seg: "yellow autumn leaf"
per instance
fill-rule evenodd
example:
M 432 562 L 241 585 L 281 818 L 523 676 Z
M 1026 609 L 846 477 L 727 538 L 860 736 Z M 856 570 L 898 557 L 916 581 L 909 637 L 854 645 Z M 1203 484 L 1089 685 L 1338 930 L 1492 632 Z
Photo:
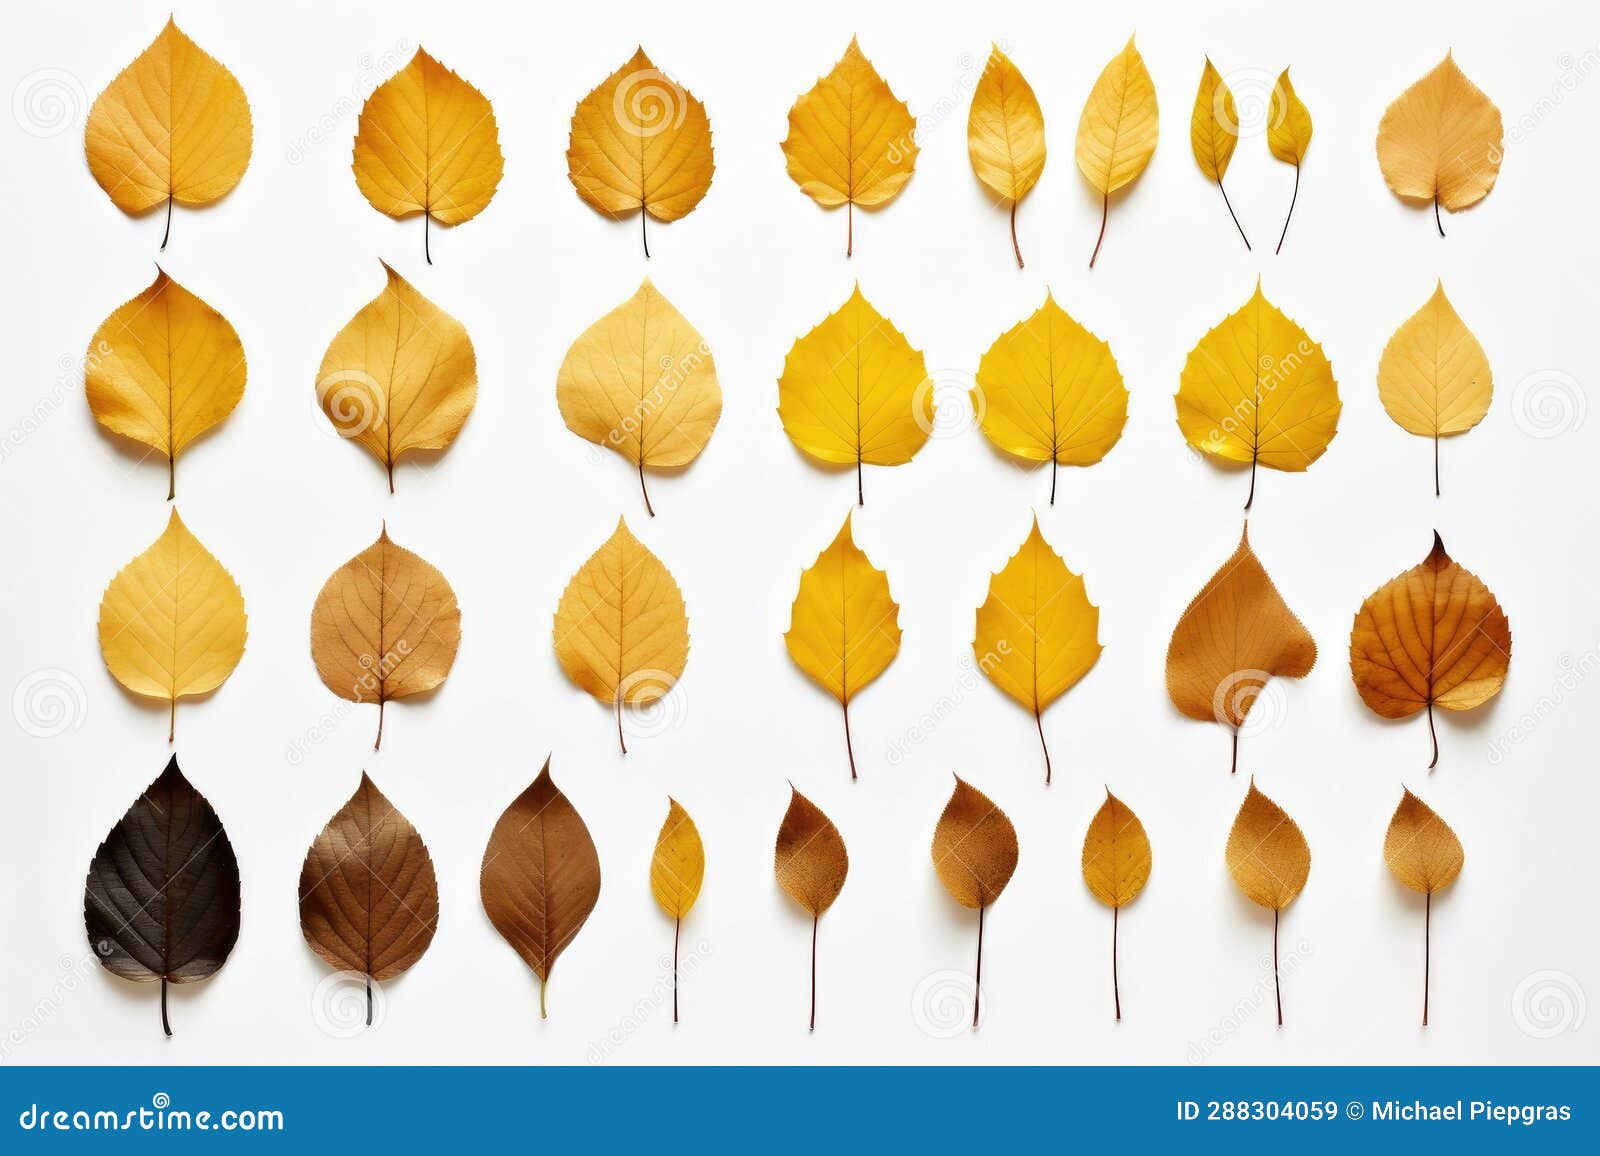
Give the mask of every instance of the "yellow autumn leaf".
M 169 702 L 169 742 L 175 731 L 175 709 L 178 698 L 211 692 L 227 679 L 242 657 L 248 628 L 241 591 L 227 570 L 195 538 L 173 509 L 164 533 L 146 550 L 122 568 L 110 582 L 101 600 L 98 629 L 101 651 L 109 671 L 129 692 Z
M 1425 895 L 1424 989 L 1422 1027 L 1429 1023 L 1429 994 L 1431 963 L 1431 898 L 1434 893 L 1450 885 L 1460 875 L 1464 862 L 1464 850 L 1458 838 L 1448 824 L 1429 807 L 1407 789 L 1403 788 L 1403 796 L 1387 828 L 1383 851 L 1386 863 L 1393 875 L 1407 888 Z
M 1086 466 L 1099 462 L 1120 438 L 1127 419 L 1128 391 L 1109 346 L 1062 310 L 1047 290 L 1045 302 L 1035 313 L 1001 335 L 981 358 L 971 398 L 983 432 L 995 446 L 1026 461 L 1052 462 L 1050 505 L 1054 505 L 1057 465 Z
M 795 101 L 788 114 L 789 132 L 782 145 L 789 175 L 808 196 L 827 209 L 847 205 L 847 258 L 853 254 L 853 209 L 857 204 L 869 208 L 883 206 L 897 194 L 911 177 L 919 149 L 915 141 L 916 120 L 866 58 L 854 38 L 831 72 Z
M 1016 206 L 1038 181 L 1047 158 L 1042 111 L 1030 85 L 1012 61 L 995 44 L 980 77 L 970 107 L 967 132 L 969 157 L 976 176 L 995 196 L 1010 203 L 1011 236 L 1019 269 L 1024 267 L 1016 232 Z
M 91 173 L 113 202 L 126 213 L 140 214 L 166 201 L 167 215 L 162 249 L 170 232 L 172 203 L 198 207 L 219 200 L 237 184 L 251 160 L 252 126 L 248 102 L 240 84 L 226 68 L 200 48 L 170 19 L 151 45 L 113 80 L 92 104 L 85 127 L 85 148 Z
M 1310 848 L 1298 825 L 1279 806 L 1256 788 L 1253 778 L 1228 836 L 1225 853 L 1227 867 L 1237 886 L 1254 903 L 1273 910 L 1273 960 L 1278 1026 L 1283 1026 L 1281 987 L 1278 964 L 1278 931 L 1281 911 L 1298 896 L 1308 879 L 1311 862 Z
M 1182 714 L 1197 721 L 1214 721 L 1228 727 L 1232 734 L 1232 770 L 1237 770 L 1238 738 L 1247 716 L 1271 677 L 1302 678 L 1312 670 L 1317 654 L 1314 639 L 1284 601 L 1249 544 L 1247 523 L 1235 552 L 1209 580 L 1185 610 L 1174 629 L 1165 661 L 1168 695 Z
M 152 285 L 113 312 L 96 331 L 85 359 L 87 400 L 95 418 L 104 428 L 149 447 L 169 458 L 169 500 L 175 496 L 175 458 L 199 436 L 226 418 L 241 400 L 246 378 L 245 354 L 235 329 L 221 314 L 159 270 Z
M 1380 123 L 1376 145 L 1379 163 L 1389 188 L 1402 199 L 1432 201 L 1438 230 L 1444 236 L 1439 206 L 1454 212 L 1477 203 L 1493 188 L 1503 156 L 1503 125 L 1500 110 L 1464 74 L 1448 52 L 1443 61 L 1389 104 Z
M 705 447 L 721 415 L 722 396 L 709 346 L 682 314 L 646 278 L 634 296 L 586 329 L 568 351 L 557 377 L 557 402 L 568 429 L 592 443 L 611 449 L 635 464 L 648 513 L 653 515 L 644 475 L 645 467 L 676 468 L 688 465 Z
M 795 342 L 787 356 L 779 383 L 779 415 L 787 435 L 803 452 L 825 463 L 856 466 L 859 504 L 864 504 L 862 464 L 897 466 L 908 462 L 926 441 L 933 426 L 931 387 L 923 354 L 862 296 L 858 284 L 844 305 Z
M 1257 464 L 1284 471 L 1301 472 L 1322 455 L 1335 433 L 1341 406 L 1331 365 L 1320 347 L 1306 332 L 1264 297 L 1259 280 L 1254 293 L 1246 304 L 1205 335 L 1187 357 L 1176 398 L 1178 423 L 1189 446 L 1218 458 L 1251 465 L 1250 493 L 1244 508 L 1248 511 L 1253 501 Z
M 1098 636 L 1099 609 L 1089 601 L 1082 576 L 1071 571 L 1043 538 L 1035 516 L 1030 532 L 1019 550 L 990 581 L 987 598 L 977 611 L 973 650 L 979 668 L 997 686 L 1034 715 L 1045 759 L 1047 785 L 1052 781 L 1051 761 L 1042 726 L 1042 712 L 1090 671 L 1102 651 Z
M 618 219 L 640 210 L 645 257 L 650 256 L 645 223 L 650 215 L 663 222 L 675 221 L 694 209 L 710 188 L 715 167 L 711 132 L 704 106 L 687 90 L 656 68 L 640 46 L 632 57 L 577 104 L 572 118 L 568 152 L 569 177 L 580 196 L 596 210 Z
M 503 174 L 504 163 L 492 106 L 481 92 L 419 47 L 408 64 L 374 90 L 361 110 L 351 163 L 360 190 L 374 209 L 400 220 L 424 213 L 425 256 L 431 265 L 430 222 L 453 226 L 476 217 L 491 202 Z
M 1078 167 L 1091 186 L 1102 195 L 1102 224 L 1089 267 L 1093 268 L 1104 236 L 1110 195 L 1134 181 L 1147 167 L 1158 141 L 1158 109 L 1154 83 L 1131 36 L 1126 46 L 1103 69 L 1092 88 L 1080 118 L 1074 150 Z
M 1280 252 L 1297 199 L 1300 171 L 1308 151 L 1313 129 L 1309 111 L 1294 90 L 1289 75 L 1289 69 L 1285 68 L 1276 81 L 1269 103 L 1268 142 L 1271 154 L 1281 162 L 1293 165 L 1295 169 L 1294 190 L 1276 251 Z
M 1225 174 L 1238 142 L 1239 124 L 1233 94 L 1207 56 L 1204 66 L 1191 119 L 1191 142 L 1193 154 L 1203 175 L 1217 185 L 1235 225 L 1248 250 L 1252 248 L 1232 207 L 1223 184 Z
M 621 517 L 613 534 L 576 572 L 564 590 L 555 614 L 553 634 L 555 652 L 569 680 L 598 700 L 614 707 L 620 747 L 627 754 L 622 725 L 624 705 L 643 707 L 662 699 L 684 671 L 689 649 L 688 621 L 679 587 L 663 563 L 630 532 Z
M 669 812 L 658 835 L 650 868 L 650 886 L 657 903 L 675 923 L 673 965 L 673 1003 L 674 1023 L 679 1022 L 678 999 L 678 948 L 682 921 L 696 901 L 702 885 L 705 865 L 703 842 L 691 817 L 675 800 L 669 797 Z
M 857 778 L 849 721 L 849 703 L 860 690 L 877 678 L 899 652 L 901 632 L 898 622 L 898 605 L 892 598 L 886 574 L 875 568 L 853 541 L 851 514 L 847 516 L 836 538 L 801 575 L 798 591 L 792 606 L 790 627 L 783 637 L 792 660 L 813 680 L 841 703 L 852 780 Z
M 465 328 L 382 261 L 387 285 L 333 338 L 320 367 L 316 390 L 318 403 L 340 436 L 364 446 L 387 470 L 390 493 L 394 492 L 394 464 L 410 451 L 443 450 L 455 439 L 477 399 L 476 355 Z
M 1433 439 L 1435 493 L 1439 495 L 1439 438 L 1471 430 L 1486 415 L 1492 398 L 1492 372 L 1483 348 L 1447 299 L 1440 281 L 1430 299 L 1392 335 L 1383 352 L 1378 369 L 1378 393 L 1388 415 L 1407 432 Z
M 1106 798 L 1094 816 L 1086 832 L 1081 856 L 1082 874 L 1091 893 L 1102 903 L 1113 908 L 1113 937 L 1112 964 L 1115 1018 L 1121 1020 L 1120 989 L 1117 965 L 1120 909 L 1138 896 L 1148 880 L 1152 865 L 1151 844 L 1141 821 L 1126 805 L 1106 788 Z

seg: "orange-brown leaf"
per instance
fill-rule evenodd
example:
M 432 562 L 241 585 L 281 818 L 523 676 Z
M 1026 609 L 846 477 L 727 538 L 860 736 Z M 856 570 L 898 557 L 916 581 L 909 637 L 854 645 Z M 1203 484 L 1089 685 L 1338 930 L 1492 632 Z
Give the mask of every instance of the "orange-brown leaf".
M 985 908 L 994 902 L 1008 883 L 1018 864 L 1018 840 L 1012 821 L 988 797 L 957 777 L 953 791 L 937 824 L 932 842 L 932 858 L 939 880 L 957 902 L 968 908 Z

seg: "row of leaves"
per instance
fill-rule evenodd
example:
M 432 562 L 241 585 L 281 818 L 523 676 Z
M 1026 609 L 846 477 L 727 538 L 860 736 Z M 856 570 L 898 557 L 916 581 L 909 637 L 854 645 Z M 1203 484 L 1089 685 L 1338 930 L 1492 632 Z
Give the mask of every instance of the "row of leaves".
M 240 933 L 241 887 L 237 860 L 217 813 L 180 771 L 176 756 L 111 830 L 90 863 L 85 892 L 86 932 L 97 957 L 108 970 L 126 980 L 161 983 L 161 1024 L 170 1036 L 166 985 L 207 979 L 223 966 Z M 314 952 L 332 967 L 366 977 L 370 1025 L 372 982 L 394 979 L 419 961 L 434 938 L 441 904 L 431 856 L 415 827 L 363 773 L 358 789 L 311 843 L 299 879 L 301 932 Z M 585 822 L 551 777 L 548 759 L 538 777 L 500 816 L 487 841 L 480 877 L 480 899 L 493 926 L 540 980 L 540 1015 L 547 1015 L 545 995 L 556 960 L 577 936 L 598 901 L 602 879 L 598 854 Z M 940 882 L 958 903 L 979 913 L 973 1023 L 979 1023 L 984 912 L 999 899 L 1019 863 L 1018 835 L 1009 817 L 985 795 L 959 778 L 932 835 L 932 861 Z M 1297 824 L 1251 783 L 1228 837 L 1224 858 L 1231 876 L 1248 899 L 1274 911 L 1274 961 L 1280 913 L 1299 895 L 1310 874 L 1310 849 Z M 774 867 L 778 885 L 812 918 L 810 1028 L 816 1027 L 817 925 L 845 885 L 850 859 L 838 828 L 819 808 L 794 789 L 775 842 Z M 1142 892 L 1153 866 L 1150 841 L 1139 818 L 1108 790 L 1083 839 L 1082 874 L 1094 898 L 1113 909 L 1112 971 L 1115 1018 L 1123 1016 L 1116 970 L 1119 911 Z M 1459 875 L 1465 856 L 1451 827 L 1407 789 L 1386 830 L 1383 853 L 1398 881 L 1430 898 Z M 671 798 L 648 871 L 657 904 L 674 923 L 674 1022 L 678 1020 L 678 944 L 681 927 L 700 895 L 706 852 L 694 820 Z M 1422 1023 L 1429 1017 L 1426 967 Z M 1278 987 L 1278 1023 L 1284 1022 Z
M 238 80 L 169 21 L 158 37 L 96 98 L 86 125 L 86 150 L 93 177 L 124 212 L 143 213 L 166 203 L 169 233 L 172 204 L 201 205 L 217 200 L 239 183 L 251 157 L 252 127 L 248 102 Z M 407 65 L 376 88 L 361 110 L 352 158 L 357 185 L 373 207 L 395 219 L 424 215 L 425 251 L 431 264 L 430 222 L 453 226 L 482 213 L 497 191 L 504 165 L 493 107 L 480 91 L 420 49 Z M 655 66 L 642 48 L 575 106 L 567 155 L 570 180 L 587 204 L 616 219 L 638 212 L 647 257 L 646 220 L 674 221 L 694 209 L 710 188 L 715 167 L 710 122 L 701 101 Z M 791 107 L 783 148 L 790 177 L 823 208 L 847 207 L 847 256 L 853 252 L 854 206 L 879 207 L 892 200 L 912 177 L 918 152 L 916 120 L 852 39 L 842 59 Z M 1375 148 L 1385 180 L 1397 196 L 1454 211 L 1475 203 L 1493 187 L 1501 160 L 1503 129 L 1500 112 L 1448 56 L 1391 104 L 1380 122 Z M 1075 141 L 1076 166 L 1104 203 L 1091 268 L 1104 240 L 1110 195 L 1135 181 L 1149 163 L 1158 141 L 1157 90 L 1133 39 L 1100 72 L 1080 114 Z M 1046 157 L 1043 109 L 1021 72 L 996 45 L 974 90 L 968 121 L 969 156 L 976 176 L 1010 211 L 1017 264 L 1016 206 L 1038 182 Z M 1207 58 L 1191 118 L 1191 146 L 1200 171 L 1219 188 L 1240 136 L 1233 94 Z M 1272 93 L 1268 142 L 1273 155 L 1297 171 L 1291 213 L 1313 126 L 1284 69 Z M 170 100 L 149 101 L 150 91 L 166 91 Z

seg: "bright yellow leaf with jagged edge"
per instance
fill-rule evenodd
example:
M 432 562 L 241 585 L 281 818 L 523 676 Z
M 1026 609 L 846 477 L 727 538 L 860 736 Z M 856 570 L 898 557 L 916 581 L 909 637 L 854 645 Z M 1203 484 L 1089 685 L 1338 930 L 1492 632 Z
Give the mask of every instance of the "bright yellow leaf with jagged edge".
M 682 314 L 646 278 L 634 296 L 586 329 L 568 351 L 557 377 L 557 402 L 568 429 L 590 442 L 611 449 L 635 465 L 648 512 L 653 513 L 644 477 L 644 467 L 675 468 L 686 466 L 704 449 L 721 415 L 722 396 L 709 346 Z
M 121 210 L 135 215 L 167 202 L 169 231 L 172 202 L 195 207 L 222 198 L 239 182 L 251 158 L 252 126 L 248 101 L 240 84 L 224 66 L 201 49 L 170 20 L 149 47 L 113 80 L 92 104 L 85 128 L 85 147 L 91 174 Z
M 1322 454 L 1335 434 L 1341 406 L 1331 366 L 1320 345 L 1264 297 L 1259 281 L 1248 303 L 1206 334 L 1187 357 L 1176 398 L 1178 423 L 1189 446 L 1228 461 L 1251 464 L 1250 495 L 1244 507 L 1248 510 L 1254 498 L 1256 464 L 1283 471 L 1302 472 Z
M 173 509 L 164 533 L 146 550 L 122 568 L 110 582 L 101 601 L 98 630 L 102 655 L 111 674 L 131 693 L 170 702 L 169 741 L 174 737 L 176 701 L 181 697 L 204 694 L 219 687 L 237 665 L 244 651 L 247 623 L 241 591 L 228 571 L 195 538 Z
M 1239 124 L 1233 94 L 1207 56 L 1198 89 L 1191 119 L 1191 145 L 1197 164 L 1207 180 L 1221 184 L 1238 142 Z
M 782 145 L 789 175 L 807 195 L 825 208 L 847 205 L 847 257 L 853 254 L 853 207 L 879 207 L 893 198 L 910 179 L 919 150 L 915 140 L 916 122 L 905 103 L 899 100 L 862 52 L 855 37 L 831 72 L 795 101 L 788 114 L 789 132 Z
M 1089 264 L 1092 269 L 1103 240 L 1109 208 L 1109 196 L 1135 180 L 1147 167 L 1158 141 L 1158 109 L 1154 83 L 1131 36 L 1126 46 L 1103 69 L 1091 91 L 1079 120 L 1074 151 L 1080 172 L 1102 196 L 1103 206 L 1100 234 Z
M 132 439 L 168 457 L 170 500 L 175 494 L 175 458 L 199 436 L 226 418 L 241 400 L 246 378 L 245 354 L 235 329 L 221 314 L 159 270 L 152 285 L 113 312 L 96 331 L 85 358 L 86 393 L 93 416 L 105 429 Z
M 711 132 L 704 106 L 690 92 L 657 69 L 641 46 L 629 60 L 578 103 L 572 118 L 568 153 L 569 177 L 580 196 L 596 210 L 618 218 L 640 210 L 645 254 L 649 255 L 647 236 L 643 231 L 648 216 L 670 223 L 692 211 L 709 190 L 715 168 Z
M 374 209 L 398 219 L 425 213 L 425 252 L 431 264 L 427 224 L 434 220 L 451 227 L 476 217 L 491 202 L 503 174 L 504 163 L 492 106 L 482 93 L 419 47 L 408 64 L 373 91 L 362 108 L 351 162 L 359 188 Z
M 1440 235 L 1439 206 L 1454 212 L 1479 202 L 1493 188 L 1503 156 L 1503 125 L 1500 110 L 1462 72 L 1448 52 L 1444 60 L 1389 105 L 1380 123 L 1376 145 L 1380 166 L 1389 188 L 1400 198 L 1433 202 Z
M 323 358 L 316 387 L 318 403 L 340 436 L 361 444 L 385 466 L 392 494 L 395 463 L 410 450 L 442 450 L 455 439 L 477 399 L 476 354 L 464 327 L 418 291 L 385 263 L 381 262 L 387 278 L 385 288 L 336 335 Z
M 685 669 L 689 646 L 688 621 L 679 587 L 663 563 L 630 532 L 621 517 L 611 537 L 578 569 L 564 590 L 555 614 L 553 636 L 556 655 L 569 679 L 598 700 L 615 708 L 619 745 L 627 752 L 622 728 L 623 706 L 645 707 L 664 697 Z
M 705 866 L 704 846 L 695 823 L 679 803 L 669 797 L 669 812 L 660 830 L 653 854 L 650 869 L 650 885 L 652 893 L 658 904 L 667 915 L 675 920 L 684 918 L 696 902 L 702 885 Z
M 1295 91 L 1289 78 L 1289 69 L 1285 68 L 1276 81 L 1270 99 L 1267 138 L 1271 154 L 1280 161 L 1295 166 L 1294 190 L 1276 251 L 1280 252 L 1297 198 L 1301 167 L 1309 148 L 1313 130 L 1312 120 L 1308 110 Z
M 1052 462 L 1050 503 L 1055 504 L 1056 465 L 1087 466 L 1099 462 L 1120 438 L 1127 419 L 1128 391 L 1109 346 L 1064 311 L 1048 292 L 1041 308 L 996 339 L 980 361 L 971 398 L 983 432 L 1001 450 L 1027 461 Z
M 1484 350 L 1447 299 L 1440 281 L 1430 299 L 1392 335 L 1383 352 L 1378 369 L 1378 393 L 1388 415 L 1407 432 L 1433 439 L 1436 497 L 1439 493 L 1438 446 L 1440 437 L 1463 433 L 1479 423 L 1487 413 L 1492 397 L 1492 373 Z
M 853 541 L 851 514 L 847 516 L 836 538 L 801 575 L 798 591 L 792 606 L 790 627 L 783 637 L 791 658 L 810 678 L 834 696 L 843 709 L 846 742 L 852 780 L 857 777 L 849 724 L 849 705 L 854 696 L 881 674 L 899 652 L 901 632 L 898 622 L 898 605 L 892 598 L 886 574 L 875 568 Z
M 1083 577 L 1071 571 L 1043 538 L 1036 517 L 1022 547 L 990 581 L 987 598 L 977 611 L 973 650 L 978 666 L 992 682 L 1033 714 L 1044 753 L 1047 785 L 1052 779 L 1052 766 L 1042 727 L 1042 712 L 1092 669 L 1102 650 L 1098 637 L 1099 610 L 1088 598 Z
M 1024 266 L 1016 234 L 1016 205 L 1037 183 L 1047 158 L 1042 110 L 1030 85 L 1015 64 L 995 45 L 992 50 L 973 95 L 967 129 L 969 157 L 977 178 L 996 196 L 1010 203 L 1011 235 L 1019 269 Z
M 864 504 L 861 465 L 899 465 L 908 462 L 926 441 L 933 426 L 931 387 L 923 355 L 863 297 L 858 284 L 845 304 L 792 345 L 779 380 L 779 415 L 788 436 L 803 451 L 822 462 L 856 466 L 858 503 Z

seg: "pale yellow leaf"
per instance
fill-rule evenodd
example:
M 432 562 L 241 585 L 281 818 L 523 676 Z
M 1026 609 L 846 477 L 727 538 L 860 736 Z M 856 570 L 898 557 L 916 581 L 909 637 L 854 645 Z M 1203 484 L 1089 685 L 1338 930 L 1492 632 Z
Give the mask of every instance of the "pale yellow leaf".
M 1153 81 L 1131 36 L 1126 46 L 1103 69 L 1092 88 L 1080 118 L 1076 135 L 1075 154 L 1078 167 L 1091 186 L 1103 196 L 1101 232 L 1089 265 L 1092 269 L 1103 238 L 1110 195 L 1134 181 L 1147 167 L 1158 141 L 1158 107 Z
M 1436 218 L 1439 205 L 1454 212 L 1479 202 L 1495 184 L 1503 154 L 1503 124 L 1499 109 L 1464 74 L 1448 52 L 1443 61 L 1389 104 L 1380 123 L 1376 143 L 1379 164 L 1389 188 L 1401 198 L 1434 202 Z

